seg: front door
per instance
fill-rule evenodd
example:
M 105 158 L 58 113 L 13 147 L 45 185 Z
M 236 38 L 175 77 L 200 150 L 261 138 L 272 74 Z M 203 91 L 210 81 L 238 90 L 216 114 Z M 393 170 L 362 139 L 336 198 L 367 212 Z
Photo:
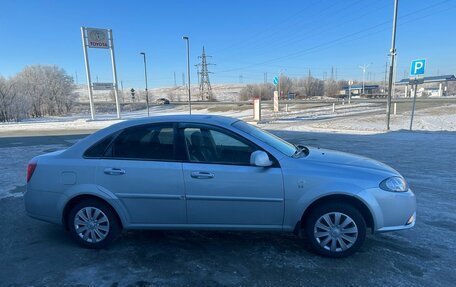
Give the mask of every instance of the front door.
M 187 220 L 189 224 L 233 227 L 252 226 L 270 228 L 270 227 L 281 228 L 284 209 L 282 175 L 281 170 L 277 163 L 271 167 L 258 167 L 250 165 L 250 156 L 252 152 L 260 148 L 231 132 L 220 128 L 210 126 L 192 125 L 188 124 L 180 128 L 180 136 L 184 139 L 187 159 L 183 164 L 183 172 L 186 190 L 187 214 Z
M 135 225 L 180 224 L 186 224 L 186 213 L 184 185 L 182 174 L 182 162 L 175 160 L 175 130 L 172 124 L 150 124 L 124 129 L 114 140 L 101 160 L 97 173 L 97 184 L 102 187 L 114 193 L 125 207 L 129 216 L 130 223 Z

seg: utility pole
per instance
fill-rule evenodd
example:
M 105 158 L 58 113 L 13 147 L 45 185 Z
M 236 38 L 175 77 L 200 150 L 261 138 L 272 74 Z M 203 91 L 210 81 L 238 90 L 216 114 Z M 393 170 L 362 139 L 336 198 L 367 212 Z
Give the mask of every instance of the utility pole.
M 390 125 L 391 103 L 392 92 L 393 78 L 393 71 L 395 62 L 396 52 L 395 44 L 396 38 L 396 32 L 397 16 L 398 4 L 398 0 L 394 0 L 394 12 L 393 21 L 392 40 L 390 52 L 391 56 L 391 62 L 389 72 L 388 92 L 387 101 L 387 107 L 386 128 L 388 130 L 390 130 Z
M 189 43 L 189 37 L 187 36 L 183 36 L 182 39 L 186 41 L 187 55 L 187 73 L 188 91 L 188 103 L 189 113 L 191 116 L 191 93 L 190 74 L 190 53 L 189 48 L 190 50 Z
M 185 80 L 185 74 L 183 71 L 182 76 L 182 86 L 185 86 L 186 85 Z
M 78 84 L 78 75 L 76 70 L 75 72 L 75 82 L 77 86 Z
M 267 72 L 265 72 L 264 75 L 264 84 L 267 84 Z
M 239 75 L 239 83 L 242 84 L 243 82 L 243 75 Z
M 148 118 L 150 116 L 149 101 L 148 90 L 147 73 L 147 69 L 146 54 L 143 52 L 139 53 L 142 55 L 143 55 L 144 62 L 144 66 L 145 84 L 146 100 L 147 110 L 147 114 Z
M 363 72 L 362 90 L 362 93 L 364 96 L 365 92 L 365 75 L 366 71 L 369 66 L 370 65 L 362 65 L 364 66 L 359 66 L 359 68 L 361 68 Z
M 174 86 L 176 87 L 177 86 L 176 79 L 176 72 L 174 72 Z
M 385 64 L 385 68 L 384 83 L 384 91 L 386 94 L 387 90 L 387 85 L 386 87 L 387 83 L 388 67 L 388 62 L 386 62 Z
M 123 94 L 124 91 L 123 84 L 123 80 L 119 81 L 121 82 L 121 90 Z

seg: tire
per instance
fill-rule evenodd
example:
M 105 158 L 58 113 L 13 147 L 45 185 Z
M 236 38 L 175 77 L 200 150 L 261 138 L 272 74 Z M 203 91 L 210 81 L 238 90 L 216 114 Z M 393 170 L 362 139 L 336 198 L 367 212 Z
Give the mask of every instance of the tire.
M 121 231 L 121 225 L 114 210 L 110 206 L 105 203 L 95 199 L 83 199 L 72 207 L 67 218 L 67 225 L 71 235 L 76 242 L 84 248 L 97 249 L 101 249 L 106 247 L 117 238 Z
M 315 208 L 307 219 L 304 226 L 306 237 L 315 252 L 326 257 L 339 258 L 345 257 L 353 254 L 363 245 L 366 235 L 366 223 L 362 215 L 356 208 L 351 205 L 342 203 L 327 203 Z

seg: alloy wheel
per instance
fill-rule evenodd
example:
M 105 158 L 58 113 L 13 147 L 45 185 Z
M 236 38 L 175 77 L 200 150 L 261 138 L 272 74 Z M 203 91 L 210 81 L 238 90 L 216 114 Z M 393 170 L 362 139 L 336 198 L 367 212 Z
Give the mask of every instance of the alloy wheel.
M 319 245 L 326 250 L 333 252 L 342 252 L 351 248 L 355 243 L 358 237 L 358 228 L 354 220 L 349 216 L 340 212 L 330 212 L 321 216 L 316 222 L 314 226 L 314 236 Z
M 77 212 L 74 218 L 74 227 L 77 235 L 85 241 L 91 243 L 97 243 L 105 239 L 108 235 L 110 226 L 108 217 L 106 215 L 103 211 L 95 207 L 84 207 Z

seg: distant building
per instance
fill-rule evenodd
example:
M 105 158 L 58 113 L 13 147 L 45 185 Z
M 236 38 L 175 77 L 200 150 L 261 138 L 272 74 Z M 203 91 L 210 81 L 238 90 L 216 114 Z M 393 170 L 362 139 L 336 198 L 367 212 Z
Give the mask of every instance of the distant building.
M 379 88 L 379 85 L 364 85 L 364 95 L 363 94 L 363 86 L 361 85 L 353 85 L 350 87 L 348 86 L 344 86 L 340 92 L 341 95 L 349 96 L 349 89 L 350 91 L 352 96 L 357 96 L 374 97 L 378 97 L 383 96 Z
M 444 75 L 440 76 L 432 76 L 423 78 L 423 84 L 418 86 L 417 95 L 419 97 L 423 96 L 428 97 L 435 97 L 448 96 L 448 82 L 452 81 L 456 81 L 456 77 L 453 75 Z M 397 87 L 398 86 L 404 86 L 404 97 L 413 97 L 414 91 L 413 92 L 414 85 L 411 85 L 410 82 L 411 79 L 407 78 L 395 83 Z

